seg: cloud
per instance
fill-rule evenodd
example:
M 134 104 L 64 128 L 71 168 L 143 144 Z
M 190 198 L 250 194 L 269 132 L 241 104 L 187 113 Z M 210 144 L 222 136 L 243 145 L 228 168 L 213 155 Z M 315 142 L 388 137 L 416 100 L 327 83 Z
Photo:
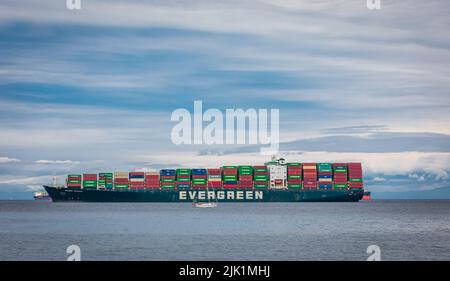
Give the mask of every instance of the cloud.
M 44 175 L 31 177 L 19 176 L 3 175 L 1 176 L 0 177 L 0 184 L 17 185 L 39 185 L 51 183 L 53 178 L 53 175 Z M 61 179 L 64 177 L 61 175 L 57 176 Z
M 4 163 L 8 163 L 19 162 L 21 161 L 18 159 L 6 157 L 0 157 L 0 164 Z
M 384 125 L 361 125 L 359 126 L 350 126 L 346 127 L 330 128 L 324 129 L 323 132 L 327 134 L 349 134 L 374 133 L 382 131 L 387 131 L 388 127 Z
M 381 182 L 386 181 L 386 179 L 382 177 L 374 177 L 372 180 L 376 182 Z
M 34 161 L 38 164 L 72 164 L 77 164 L 81 163 L 79 161 L 65 160 L 36 160 L 38 161 Z
M 450 135 L 431 133 L 386 132 L 370 133 L 364 136 L 356 136 L 351 134 L 356 133 L 369 132 L 375 130 L 370 126 L 368 131 L 366 127 L 349 127 L 344 129 L 338 128 L 337 130 L 333 129 L 330 131 L 344 132 L 351 135 L 330 135 L 322 137 L 303 139 L 287 142 L 280 142 L 280 151 L 309 151 L 350 152 L 379 153 L 398 152 L 450 152 Z M 217 150 L 215 154 L 221 154 L 225 153 L 230 154 L 235 153 L 254 152 L 259 150 L 259 146 L 253 146 L 249 145 L 238 148 Z M 212 154 L 212 151 L 201 151 L 200 154 Z

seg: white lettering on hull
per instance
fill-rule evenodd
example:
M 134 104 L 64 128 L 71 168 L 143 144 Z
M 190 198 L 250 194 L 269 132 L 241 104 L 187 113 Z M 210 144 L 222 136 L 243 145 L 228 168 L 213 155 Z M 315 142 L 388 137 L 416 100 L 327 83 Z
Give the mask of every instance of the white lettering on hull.
M 207 199 L 212 200 L 218 199 L 217 200 L 263 200 L 263 191 L 256 191 L 250 190 L 246 191 L 238 190 L 233 190 L 221 191 L 223 190 L 215 191 L 210 191 L 198 190 L 200 191 L 192 190 L 187 191 L 182 189 L 179 193 L 179 200 L 182 201 L 190 200 L 190 201 L 198 199 L 199 200 L 203 200 Z

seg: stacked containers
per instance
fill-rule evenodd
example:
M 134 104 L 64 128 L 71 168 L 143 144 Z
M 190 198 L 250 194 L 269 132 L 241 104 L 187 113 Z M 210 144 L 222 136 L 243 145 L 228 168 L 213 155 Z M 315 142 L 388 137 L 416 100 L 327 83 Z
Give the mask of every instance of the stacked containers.
M 114 189 L 117 190 L 124 190 L 128 189 L 129 185 L 129 176 L 128 172 L 115 172 L 114 175 Z
M 174 169 L 163 169 L 161 170 L 160 171 L 160 184 L 161 188 L 166 189 L 170 188 L 171 189 L 175 188 L 176 174 L 176 170 Z
M 316 189 L 317 187 L 317 167 L 315 163 L 303 163 L 303 188 L 306 189 Z
M 267 166 L 253 166 L 254 176 L 253 174 L 254 183 L 254 187 L 257 188 L 267 188 L 268 186 L 269 177 L 268 172 Z
M 318 166 L 318 174 L 319 188 L 322 189 L 330 189 L 332 188 L 333 174 L 332 169 L 332 165 L 329 163 L 320 163 L 316 166 Z
M 363 188 L 362 173 L 362 168 L 361 163 L 349 163 L 348 166 L 348 174 L 349 178 L 348 182 L 349 188 Z
M 79 174 L 69 174 L 67 178 L 67 187 L 74 188 L 81 188 L 81 184 L 82 176 Z
M 342 163 L 337 163 L 333 164 L 333 172 L 334 176 L 333 179 L 334 185 L 334 189 L 346 189 L 348 185 L 347 168 L 346 164 Z
M 96 189 L 97 187 L 97 174 L 83 174 L 83 188 L 88 189 Z
M 253 187 L 253 167 L 251 166 L 239 166 L 238 169 L 238 182 L 239 188 L 243 188 L 252 189 Z
M 269 164 L 268 167 L 269 172 L 270 186 L 273 188 L 286 188 L 287 182 L 287 167 L 284 165 L 273 165 Z
M 182 168 L 178 168 L 180 169 L 176 169 L 176 173 L 177 187 L 179 189 L 187 189 L 191 187 L 191 171 L 190 169 Z
M 144 185 L 145 189 L 155 189 L 160 188 L 160 176 L 159 172 L 154 172 L 145 172 L 145 183 Z
M 208 178 L 208 187 L 211 188 L 221 188 L 223 187 L 222 178 L 222 173 L 221 169 L 220 169 L 214 168 L 216 169 L 209 169 L 207 170 Z
M 288 163 L 286 164 L 287 168 L 287 182 L 288 188 L 302 188 L 302 167 L 300 163 Z
M 144 172 L 130 172 L 129 175 L 129 188 L 134 190 L 139 189 L 144 189 L 145 176 Z
M 222 168 L 222 172 L 223 188 L 237 188 L 238 186 L 238 168 L 235 166 L 223 166 Z
M 192 187 L 195 188 L 207 188 L 207 170 L 205 169 L 192 169 Z
M 101 189 L 112 189 L 113 187 L 113 173 L 108 172 L 104 173 L 99 173 L 98 176 L 98 188 Z

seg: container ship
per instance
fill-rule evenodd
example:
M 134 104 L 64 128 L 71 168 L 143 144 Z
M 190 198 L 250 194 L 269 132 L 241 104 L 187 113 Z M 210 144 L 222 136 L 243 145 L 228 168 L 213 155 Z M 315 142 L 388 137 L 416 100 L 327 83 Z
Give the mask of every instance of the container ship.
M 364 192 L 361 163 L 309 163 L 287 162 L 281 158 L 271 160 L 263 165 L 253 166 L 244 165 L 238 166 L 223 166 L 219 168 L 193 168 L 163 169 L 159 171 L 149 172 L 104 172 L 96 174 L 68 174 L 65 186 L 44 185 L 45 189 L 54 202 L 63 201 L 104 202 L 194 202 L 212 200 L 219 202 L 357 202 L 363 198 Z
M 48 193 L 44 191 L 37 191 L 39 192 L 35 192 L 33 198 L 35 199 L 33 200 L 46 201 L 50 201 L 51 199 Z

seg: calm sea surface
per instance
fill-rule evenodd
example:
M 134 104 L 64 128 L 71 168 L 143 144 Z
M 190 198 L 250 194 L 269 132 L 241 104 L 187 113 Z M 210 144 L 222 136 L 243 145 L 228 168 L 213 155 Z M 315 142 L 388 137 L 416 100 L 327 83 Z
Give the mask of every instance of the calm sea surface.
M 57 203 L 26 201 L 0 201 L 0 260 L 63 260 L 67 259 L 66 248 L 70 245 L 77 245 L 81 248 L 81 260 L 367 260 L 366 248 L 370 245 L 380 246 L 382 260 L 450 260 L 450 200 L 414 200 L 410 201 L 387 200 L 353 203 L 234 203 L 219 204 L 219 208 L 199 209 L 183 203 Z

